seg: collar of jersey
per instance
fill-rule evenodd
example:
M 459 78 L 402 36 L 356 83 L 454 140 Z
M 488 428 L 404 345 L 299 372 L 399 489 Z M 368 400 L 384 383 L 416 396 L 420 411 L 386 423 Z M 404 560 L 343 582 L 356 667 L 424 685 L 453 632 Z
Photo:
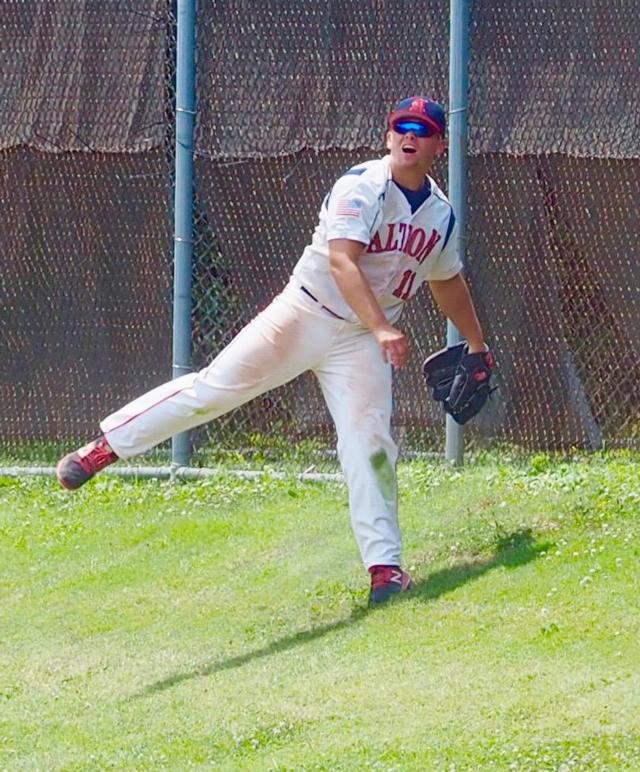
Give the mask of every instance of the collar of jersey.
M 414 191 L 404 187 L 394 180 L 393 181 L 394 184 L 403 195 L 410 207 L 413 215 L 431 196 L 432 191 L 431 180 L 426 176 L 423 187 L 418 191 Z

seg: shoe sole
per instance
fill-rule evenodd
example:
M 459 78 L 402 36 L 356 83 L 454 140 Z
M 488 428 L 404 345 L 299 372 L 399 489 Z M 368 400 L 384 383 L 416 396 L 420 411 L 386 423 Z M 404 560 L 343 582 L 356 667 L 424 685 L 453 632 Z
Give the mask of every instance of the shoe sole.
M 70 491 L 76 490 L 88 481 L 89 477 L 74 485 L 66 478 L 61 470 L 64 463 L 74 454 L 72 453 L 62 458 L 58 463 L 56 467 L 56 476 L 61 486 Z
M 414 583 L 410 578 L 408 584 L 405 586 L 401 586 L 401 588 L 396 591 L 391 592 L 384 600 L 375 601 L 370 598 L 369 601 L 369 607 L 376 607 L 384 605 L 397 599 L 401 595 L 405 592 L 410 590 L 414 588 Z

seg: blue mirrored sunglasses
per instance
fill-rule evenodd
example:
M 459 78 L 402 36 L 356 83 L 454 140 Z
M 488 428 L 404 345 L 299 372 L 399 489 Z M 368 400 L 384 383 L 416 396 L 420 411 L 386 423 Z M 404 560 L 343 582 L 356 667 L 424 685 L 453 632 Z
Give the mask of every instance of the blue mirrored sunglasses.
M 397 121 L 392 124 L 392 129 L 396 132 L 403 135 L 412 132 L 418 137 L 429 137 L 435 135 L 436 131 L 429 125 L 419 122 L 405 119 Z

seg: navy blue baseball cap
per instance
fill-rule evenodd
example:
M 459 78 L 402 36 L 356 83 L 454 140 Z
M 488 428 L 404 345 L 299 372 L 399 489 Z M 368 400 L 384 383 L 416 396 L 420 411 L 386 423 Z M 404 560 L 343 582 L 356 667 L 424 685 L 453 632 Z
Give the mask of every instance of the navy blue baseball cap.
M 425 124 L 444 136 L 446 129 L 446 116 L 444 106 L 436 101 L 424 96 L 412 96 L 399 101 L 388 116 L 388 123 L 390 127 L 399 120 L 408 119 L 414 120 Z

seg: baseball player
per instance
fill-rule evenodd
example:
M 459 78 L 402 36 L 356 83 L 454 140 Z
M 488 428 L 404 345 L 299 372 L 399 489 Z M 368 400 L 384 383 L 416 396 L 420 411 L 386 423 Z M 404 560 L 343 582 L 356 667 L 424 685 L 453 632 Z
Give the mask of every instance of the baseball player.
M 337 180 L 321 205 L 318 225 L 283 291 L 203 370 L 174 379 L 142 395 L 101 421 L 99 438 L 59 460 L 57 478 L 68 489 L 76 489 L 109 464 L 140 454 L 166 439 L 215 418 L 311 369 L 315 374 L 336 427 L 340 462 L 348 488 L 352 526 L 364 565 L 371 575 L 370 603 L 379 604 L 412 586 L 410 577 L 401 567 L 401 538 L 398 524 L 396 474 L 397 449 L 390 431 L 392 371 L 404 368 L 409 356 L 409 340 L 398 325 L 404 306 L 426 280 L 436 303 L 466 339 L 469 353 L 488 351 L 455 247 L 455 216 L 448 199 L 428 174 L 435 159 L 446 150 L 444 106 L 429 98 L 418 96 L 401 100 L 387 117 L 386 156 L 352 167 Z

